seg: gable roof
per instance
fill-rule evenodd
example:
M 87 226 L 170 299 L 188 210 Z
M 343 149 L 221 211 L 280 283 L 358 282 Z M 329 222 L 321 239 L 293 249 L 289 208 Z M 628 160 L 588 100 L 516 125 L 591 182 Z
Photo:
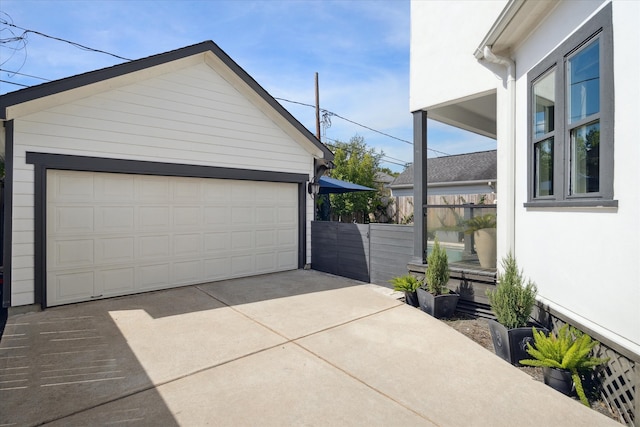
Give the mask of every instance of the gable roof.
M 457 183 L 477 181 L 495 181 L 497 174 L 497 150 L 486 151 L 433 158 L 427 159 L 427 184 L 446 183 Z M 412 163 L 388 186 L 391 188 L 408 188 L 413 187 L 413 183 L 414 169 Z
M 322 152 L 325 159 L 333 160 L 333 153 L 279 103 L 243 69 L 216 44 L 210 40 L 167 52 L 96 70 L 41 84 L 0 95 L 0 120 L 8 120 L 8 108 L 24 103 L 75 89 L 157 66 L 207 52 L 212 53 L 261 98 L 299 132 Z

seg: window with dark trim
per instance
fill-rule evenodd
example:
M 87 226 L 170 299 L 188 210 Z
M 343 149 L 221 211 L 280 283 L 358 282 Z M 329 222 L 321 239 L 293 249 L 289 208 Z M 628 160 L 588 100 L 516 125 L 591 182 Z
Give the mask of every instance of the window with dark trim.
M 614 101 L 613 60 L 613 40 L 611 24 L 611 4 L 598 13 L 530 71 L 528 75 L 528 121 L 529 145 L 528 149 L 529 183 L 528 206 L 616 206 L 618 202 L 613 199 Z

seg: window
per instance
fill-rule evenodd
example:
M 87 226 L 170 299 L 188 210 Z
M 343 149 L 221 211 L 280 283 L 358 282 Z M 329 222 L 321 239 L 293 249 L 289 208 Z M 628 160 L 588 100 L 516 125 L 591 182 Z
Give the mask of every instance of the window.
M 613 46 L 611 24 L 611 5 L 609 4 L 546 58 L 530 71 L 528 78 L 529 88 L 529 194 L 527 206 L 616 206 L 617 202 L 613 198 L 613 110 L 614 106 L 613 79 Z

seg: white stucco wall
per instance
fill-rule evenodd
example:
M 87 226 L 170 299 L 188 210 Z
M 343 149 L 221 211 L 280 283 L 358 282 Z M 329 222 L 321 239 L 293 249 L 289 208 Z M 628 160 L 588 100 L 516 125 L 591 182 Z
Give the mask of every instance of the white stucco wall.
M 637 142 L 637 122 L 640 115 L 638 71 L 640 67 L 638 54 L 640 2 L 613 1 L 615 104 L 614 198 L 619 201 L 619 208 L 527 208 L 523 206 L 527 198 L 527 72 L 607 2 L 596 1 L 592 2 L 563 2 L 514 53 L 517 69 L 516 166 L 515 201 L 515 252 L 519 263 L 527 275 L 537 283 L 542 300 L 566 315 L 640 355 L 640 199 L 639 195 L 640 171 L 637 165 L 640 154 L 640 146 Z M 501 190 L 510 191 L 506 184 Z M 498 117 L 506 117 L 499 110 Z M 499 160 L 499 168 L 505 167 Z M 498 140 L 498 153 L 501 146 Z
M 26 163 L 26 152 L 37 152 L 211 166 L 284 172 L 313 176 L 313 155 L 280 126 L 250 99 L 256 95 L 238 89 L 203 61 L 186 61 L 184 67 L 154 76 L 152 69 L 143 71 L 143 77 L 140 81 L 91 94 L 72 101 L 50 106 L 47 100 L 38 101 L 46 107 L 29 106 L 30 113 L 14 118 L 14 161 L 12 267 L 12 306 L 34 303 L 34 165 Z M 313 218 L 313 201 L 307 196 L 307 262 L 310 262 L 310 222 Z
M 506 4 L 506 0 L 479 1 L 413 0 L 411 4 L 411 58 L 410 81 L 410 112 L 446 104 L 453 100 L 466 98 L 495 88 L 497 81 L 492 72 L 478 65 L 473 53 L 484 36 L 491 27 Z

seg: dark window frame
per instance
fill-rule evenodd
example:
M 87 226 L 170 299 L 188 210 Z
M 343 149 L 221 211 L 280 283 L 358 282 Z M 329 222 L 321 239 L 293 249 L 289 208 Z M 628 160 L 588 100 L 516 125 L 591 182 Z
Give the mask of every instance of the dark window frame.
M 609 4 L 571 35 L 552 52 L 529 71 L 527 75 L 527 115 L 528 197 L 524 207 L 588 207 L 593 206 L 618 207 L 618 201 L 613 199 L 614 151 L 614 85 L 613 62 L 613 38 L 611 5 Z M 596 115 L 600 125 L 600 168 L 599 172 L 600 188 L 598 193 L 571 194 L 570 183 L 571 169 L 570 152 L 571 146 L 570 131 L 582 122 L 569 123 L 567 109 L 567 61 L 577 52 L 597 38 L 600 44 L 599 70 L 600 86 L 600 112 Z M 535 137 L 534 120 L 534 98 L 533 85 L 555 69 L 555 91 L 554 132 Z M 535 196 L 536 182 L 535 144 L 548 138 L 551 133 L 554 138 L 553 159 L 553 195 Z M 586 122 L 594 121 L 594 116 L 590 116 Z

